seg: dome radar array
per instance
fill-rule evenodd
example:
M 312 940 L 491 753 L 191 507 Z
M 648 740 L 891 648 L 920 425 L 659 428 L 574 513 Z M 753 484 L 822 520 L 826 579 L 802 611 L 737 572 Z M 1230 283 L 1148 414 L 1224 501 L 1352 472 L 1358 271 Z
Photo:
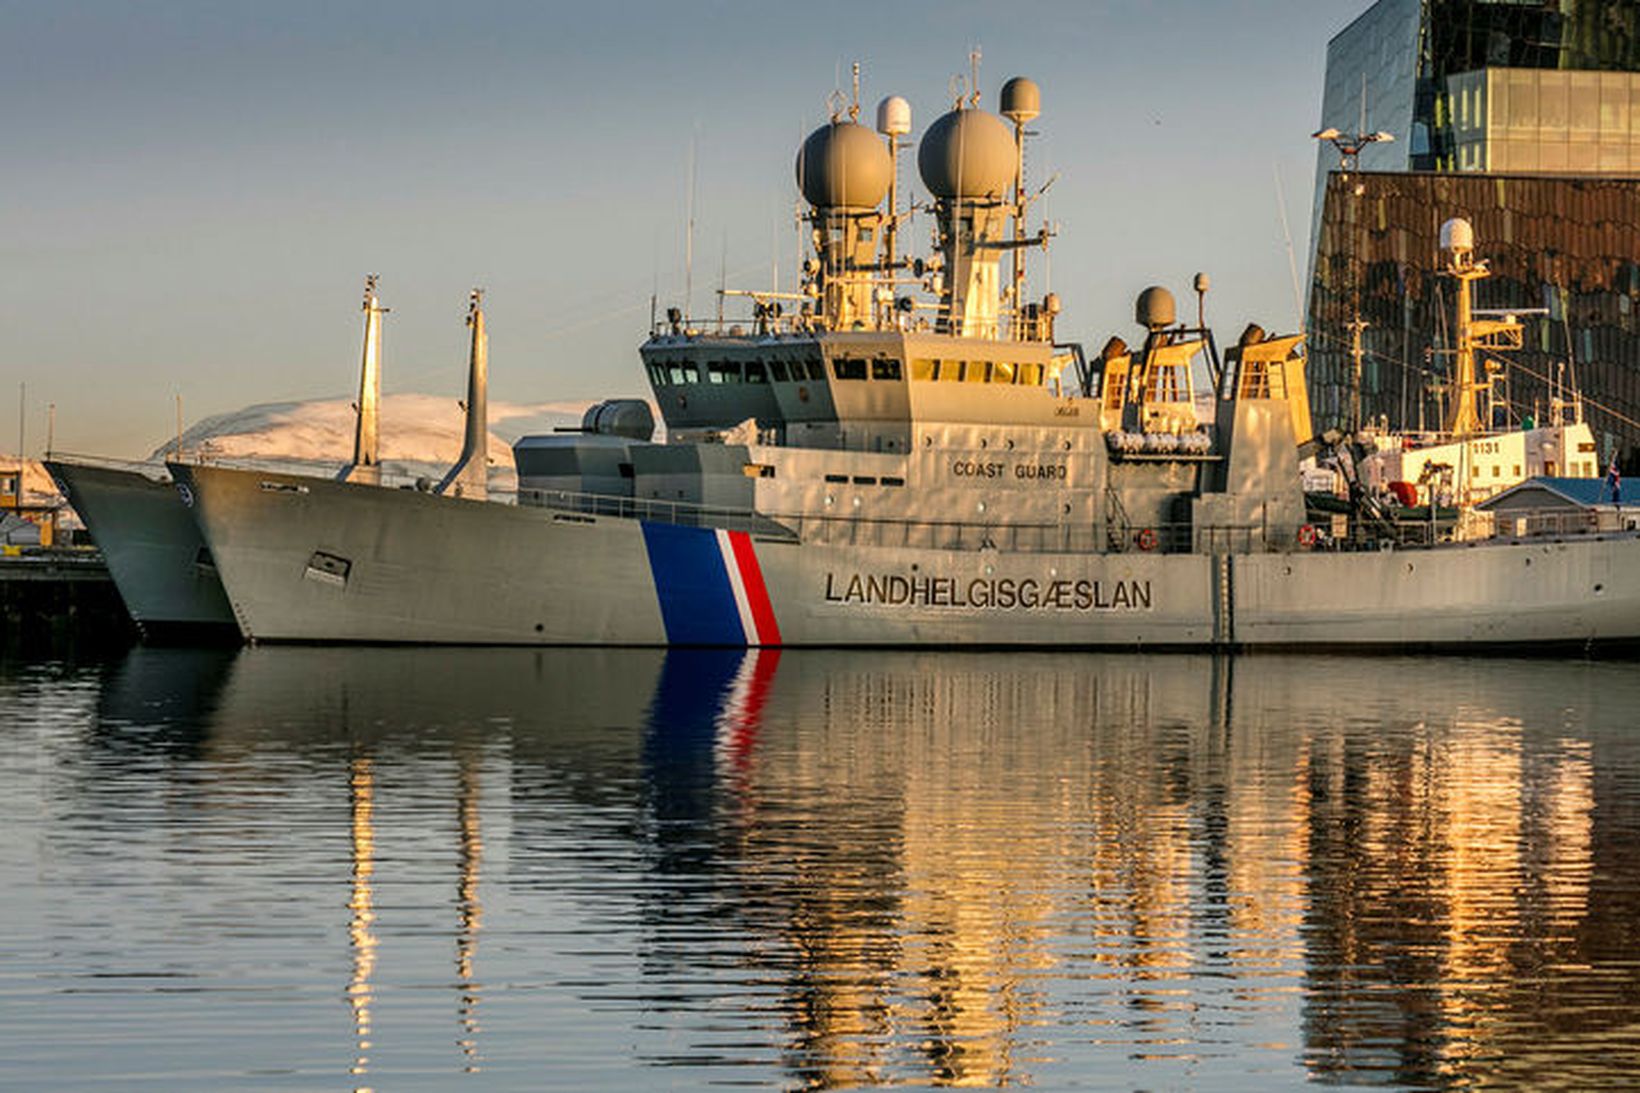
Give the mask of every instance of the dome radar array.
M 1025 248 L 1046 245 L 1048 229 L 1028 238 L 1023 224 L 1028 205 L 1023 178 L 1024 125 L 1040 115 L 1040 90 L 1032 80 L 1017 76 L 1003 85 L 1000 117 L 978 107 L 978 91 L 957 95 L 952 109 L 931 123 L 917 146 L 918 173 L 933 202 L 936 258 L 905 260 L 897 253 L 900 227 L 916 208 L 899 209 L 898 153 L 912 129 L 911 105 L 901 96 L 884 97 L 876 109 L 876 133 L 859 122 L 859 65 L 854 65 L 852 99 L 833 92 L 828 122 L 806 137 L 796 159 L 796 180 L 809 211 L 814 257 L 804 263 L 803 323 L 824 329 L 876 329 L 912 323 L 919 307 L 935 311 L 934 330 L 963 337 L 998 338 L 1007 317 L 1009 337 L 1019 340 L 1051 340 L 1057 298 L 1021 305 Z M 895 294 L 899 286 L 918 286 L 939 299 L 936 305 Z M 998 267 L 1003 252 L 1013 255 L 1009 285 L 1002 285 Z

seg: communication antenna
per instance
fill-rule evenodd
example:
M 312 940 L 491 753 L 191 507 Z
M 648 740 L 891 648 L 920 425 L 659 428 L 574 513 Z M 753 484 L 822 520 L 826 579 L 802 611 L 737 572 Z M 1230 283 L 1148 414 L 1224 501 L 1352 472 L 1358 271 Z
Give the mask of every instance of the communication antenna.
M 1284 190 L 1279 165 L 1276 161 L 1272 160 L 1272 164 L 1279 214 L 1284 237 L 1295 305 L 1296 328 L 1302 330 L 1305 324 L 1305 319 L 1301 289 L 1296 267 L 1296 255 L 1285 202 Z
M 686 325 L 692 309 L 692 282 L 693 244 L 695 228 L 696 180 L 699 129 L 698 121 L 689 148 L 686 202 L 685 279 L 684 317 Z

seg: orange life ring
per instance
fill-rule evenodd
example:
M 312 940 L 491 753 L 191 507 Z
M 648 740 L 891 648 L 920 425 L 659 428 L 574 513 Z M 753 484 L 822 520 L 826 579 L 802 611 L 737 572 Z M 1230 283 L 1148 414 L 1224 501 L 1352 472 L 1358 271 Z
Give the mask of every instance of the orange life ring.
M 1158 538 L 1156 532 L 1149 528 L 1144 528 L 1137 533 L 1135 539 L 1137 546 L 1143 551 L 1154 551 L 1158 544 Z
M 1301 527 L 1298 532 L 1298 541 L 1300 545 L 1307 548 L 1315 546 L 1317 541 L 1318 535 L 1317 529 L 1312 525 L 1306 524 Z

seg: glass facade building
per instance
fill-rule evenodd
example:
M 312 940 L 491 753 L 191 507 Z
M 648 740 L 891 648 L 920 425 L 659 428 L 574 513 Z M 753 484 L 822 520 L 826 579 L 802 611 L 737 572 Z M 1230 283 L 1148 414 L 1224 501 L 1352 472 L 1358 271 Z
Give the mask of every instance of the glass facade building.
M 1640 3 L 1635 0 L 1379 0 L 1329 42 L 1320 125 L 1349 134 L 1387 132 L 1396 139 L 1363 147 L 1355 176 L 1342 181 L 1338 152 L 1328 143 L 1317 149 L 1309 317 L 1317 424 L 1342 424 L 1348 412 L 1350 322 L 1366 321 L 1363 411 L 1403 429 L 1436 422 L 1430 363 L 1450 323 L 1451 285 L 1430 279 L 1442 260 L 1436 241 L 1440 224 L 1455 215 L 1470 219 L 1477 229 L 1477 257 L 1490 258 L 1497 276 L 1481 284 L 1479 306 L 1553 308 L 1554 320 L 1529 320 L 1527 349 L 1510 382 L 1517 407 L 1547 398 L 1528 374 L 1535 369 L 1575 368 L 1585 396 L 1609 411 L 1591 413 L 1591 422 L 1623 449 L 1640 446 L 1640 414 L 1632 384 L 1640 377 L 1640 331 L 1634 320 L 1640 239 Z
M 1544 315 L 1525 315 L 1524 349 L 1511 353 L 1500 401 L 1513 407 L 1512 416 L 1500 410 L 1494 428 L 1519 427 L 1528 416 L 1546 422 L 1551 398 L 1577 384 L 1604 459 L 1640 448 L 1640 178 L 1404 172 L 1332 173 L 1324 197 L 1310 298 L 1310 388 L 1317 427 L 1346 423 L 1352 378 L 1350 324 L 1358 312 L 1363 321 L 1362 417 L 1405 429 L 1439 428 L 1446 375 L 1444 357 L 1454 309 L 1453 282 L 1436 274 L 1445 261 L 1439 247 L 1440 224 L 1459 215 L 1474 224 L 1477 258 L 1489 261 L 1493 276 L 1476 284 L 1476 308 L 1547 310 Z

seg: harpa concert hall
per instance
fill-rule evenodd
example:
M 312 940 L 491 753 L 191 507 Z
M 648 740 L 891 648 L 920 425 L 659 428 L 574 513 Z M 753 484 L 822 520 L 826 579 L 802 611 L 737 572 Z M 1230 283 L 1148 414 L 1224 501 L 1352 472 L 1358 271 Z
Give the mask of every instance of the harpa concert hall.
M 1476 308 L 1519 309 L 1526 325 L 1523 350 L 1510 354 L 1491 427 L 1518 427 L 1526 418 L 1547 419 L 1551 398 L 1577 387 L 1605 459 L 1617 454 L 1627 466 L 1640 457 L 1640 0 L 1379 0 L 1329 43 L 1317 170 L 1309 311 L 1312 397 L 1318 424 L 1348 426 L 1353 415 L 1400 429 L 1438 428 L 1447 378 L 1443 349 L 1452 323 L 1453 282 L 1441 276 L 1440 226 L 1459 216 L 1475 226 L 1475 257 L 1489 260 L 1493 276 L 1476 286 Z

